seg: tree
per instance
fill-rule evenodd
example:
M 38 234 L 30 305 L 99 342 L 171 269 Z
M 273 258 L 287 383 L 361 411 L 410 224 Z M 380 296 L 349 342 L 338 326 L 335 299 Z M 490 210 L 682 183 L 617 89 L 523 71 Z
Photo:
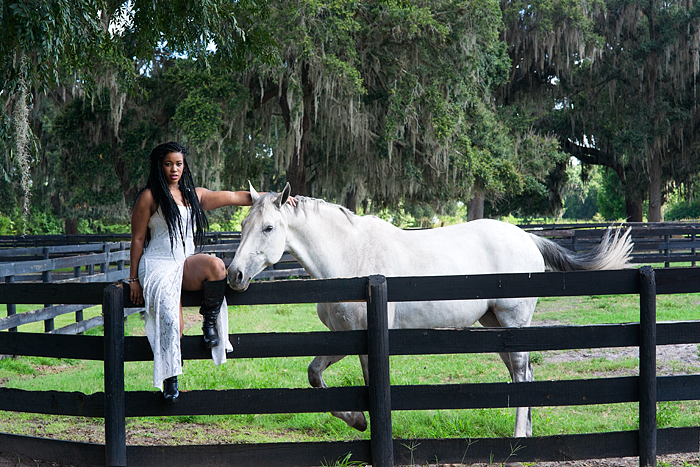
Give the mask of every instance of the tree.
M 109 93 L 105 91 L 93 99 L 79 96 L 45 111 L 56 112 L 42 132 L 42 146 L 46 151 L 33 172 L 35 180 L 45 181 L 34 186 L 35 199 L 56 214 L 67 219 L 96 218 L 114 220 L 128 218 L 128 210 L 146 181 L 148 168 L 147 156 L 151 148 L 163 141 L 172 140 L 184 141 L 189 145 L 191 154 L 188 160 L 196 182 L 213 189 L 243 188 L 247 179 L 264 182 L 255 186 L 270 187 L 275 174 L 267 150 L 258 144 L 249 144 L 250 138 L 240 136 L 237 130 L 237 120 L 245 116 L 248 94 L 218 60 L 210 57 L 208 66 L 200 60 L 182 59 L 162 59 L 148 74 L 139 76 L 136 83 L 141 92 L 126 97 L 119 126 L 118 151 L 112 149 L 113 131 Z M 225 215 L 226 209 L 213 215 Z
M 286 166 L 286 177 L 297 193 L 336 198 L 352 209 L 369 198 L 377 205 L 397 203 L 402 200 L 444 200 L 466 196 L 471 190 L 475 167 L 499 144 L 503 129 L 492 123 L 493 111 L 489 105 L 491 90 L 505 79 L 508 61 L 497 35 L 500 13 L 495 2 L 462 0 L 434 2 L 367 1 L 363 2 L 335 1 L 324 3 L 301 1 L 282 1 L 273 6 L 268 29 L 277 31 L 275 38 L 283 46 L 279 62 L 273 67 L 258 64 L 248 80 L 256 118 L 274 121 L 278 114 L 286 135 L 275 149 L 277 164 Z M 500 164 L 506 178 L 513 178 L 510 164 Z M 501 132 L 489 138 L 482 130 L 488 127 Z M 277 127 L 270 123 L 268 135 Z
M 17 3 L 4 2 L 0 7 L 0 100 L 2 106 L 2 124 L 0 128 L 0 141 L 4 150 L 9 152 L 20 168 L 22 189 L 28 194 L 30 187 L 29 167 L 32 161 L 31 156 L 32 131 L 29 125 L 31 109 L 35 94 L 42 93 L 48 86 L 57 81 L 58 70 L 63 66 L 70 68 L 78 63 L 75 58 L 81 55 L 82 51 L 94 48 L 89 39 L 99 37 L 98 17 L 91 2 L 62 0 L 50 1 L 37 0 Z M 27 215 L 29 211 L 29 197 L 25 196 L 23 209 Z
M 697 100 L 694 91 L 698 73 L 698 53 L 697 44 L 700 39 L 697 17 L 700 11 L 686 2 L 666 2 L 646 1 L 621 4 L 609 2 L 607 16 L 599 18 L 599 28 L 606 38 L 606 47 L 601 59 L 591 64 L 591 72 L 580 76 L 578 92 L 587 103 L 571 114 L 576 140 L 580 142 L 585 137 L 596 140 L 595 146 L 600 152 L 592 155 L 617 171 L 621 181 L 625 184 L 629 220 L 640 221 L 644 194 L 648 194 L 648 221 L 661 221 L 664 182 L 674 177 L 686 178 L 687 174 L 677 171 L 680 166 L 697 172 L 698 164 L 695 148 L 698 132 Z M 595 107 L 608 108 L 606 115 L 596 114 Z
M 0 74 L 0 101 L 3 110 L 0 128 L 0 150 L 9 154 L 21 169 L 23 189 L 28 193 L 31 182 L 28 169 L 40 156 L 40 148 L 34 135 L 41 131 L 41 121 L 30 118 L 32 112 L 40 108 L 39 100 L 51 90 L 58 90 L 54 97 L 62 98 L 85 94 L 97 98 L 103 97 L 103 90 L 109 96 L 111 139 L 105 151 L 112 161 L 118 160 L 120 128 L 127 92 L 139 92 L 136 84 L 139 73 L 147 72 L 162 55 L 177 53 L 207 61 L 210 47 L 216 48 L 217 56 L 232 69 L 244 65 L 250 53 L 266 58 L 272 55 L 272 44 L 267 33 L 259 27 L 259 20 L 265 16 L 266 3 L 245 0 L 236 2 L 135 1 L 32 0 L 22 3 L 3 3 L 0 7 L 0 58 L 3 63 Z M 114 168 L 124 186 L 124 169 L 117 164 Z M 25 196 L 24 210 L 28 212 L 29 198 Z
M 509 44 L 514 66 L 509 83 L 502 91 L 501 100 L 504 106 L 519 102 L 538 110 L 538 128 L 555 132 L 564 148 L 584 163 L 602 165 L 615 170 L 624 186 L 628 220 L 641 222 L 644 196 L 649 196 L 649 221 L 659 220 L 665 180 L 678 177 L 687 179 L 689 173 L 696 172 L 697 109 L 695 89 L 698 71 L 698 7 L 686 2 L 661 3 L 655 0 L 622 3 L 612 0 L 606 3 L 544 2 L 532 4 L 509 2 L 502 4 L 507 26 L 505 37 Z

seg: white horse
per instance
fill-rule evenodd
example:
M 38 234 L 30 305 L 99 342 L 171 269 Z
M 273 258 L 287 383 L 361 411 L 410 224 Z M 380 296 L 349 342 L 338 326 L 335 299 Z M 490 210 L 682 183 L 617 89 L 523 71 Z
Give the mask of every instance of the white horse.
M 281 194 L 270 193 L 260 196 L 251 188 L 254 203 L 242 226 L 241 243 L 227 272 L 231 287 L 240 291 L 247 289 L 251 279 L 268 266 L 278 262 L 285 251 L 290 252 L 313 278 L 353 277 L 380 274 L 388 276 L 472 275 L 476 274 L 538 272 L 545 271 L 545 266 L 560 271 L 627 268 L 632 245 L 629 234 L 611 236 L 609 232 L 594 250 L 581 254 L 573 253 L 550 241 L 525 232 L 514 225 L 487 219 L 436 229 L 404 231 L 374 216 L 358 216 L 343 207 L 313 198 L 299 197 L 296 207 L 286 204 L 291 189 L 288 183 Z M 478 320 L 485 327 L 529 327 L 538 298 L 509 298 L 457 301 L 388 303 L 389 328 L 461 328 L 471 326 Z M 317 312 L 322 322 L 332 331 L 366 329 L 366 303 L 318 303 Z M 534 380 L 528 352 L 500 353 L 514 383 Z M 345 356 L 316 356 L 307 369 L 312 387 L 327 387 L 322 376 L 324 370 Z M 516 408 L 515 437 L 532 435 L 531 408 Z M 335 412 L 334 415 L 356 429 L 365 430 L 368 424 L 362 412 Z M 360 356 L 363 375 L 367 383 L 367 356 Z

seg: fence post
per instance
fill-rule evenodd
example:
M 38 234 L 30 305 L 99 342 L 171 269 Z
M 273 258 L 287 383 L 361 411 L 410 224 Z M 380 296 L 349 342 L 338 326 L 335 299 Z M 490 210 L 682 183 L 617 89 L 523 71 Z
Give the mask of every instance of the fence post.
M 16 304 L 9 304 L 9 302 L 6 306 L 7 310 L 7 316 L 9 317 L 15 314 L 16 314 Z M 15 279 L 14 275 L 10 275 L 5 277 L 5 283 L 11 284 L 10 283 L 15 283 Z M 8 329 L 9 332 L 15 332 L 17 331 L 17 327 L 13 327 Z
M 373 467 L 394 467 L 394 462 L 391 414 L 391 395 L 389 361 L 387 285 L 385 276 L 373 275 L 368 278 L 367 309 L 368 353 L 369 391 L 369 409 L 371 428 L 371 451 Z
M 55 319 L 51 318 L 44 321 L 44 327 L 46 333 L 50 332 L 54 330 L 54 320 Z M 52 280 L 52 275 L 51 270 L 47 270 L 42 272 L 42 282 L 46 283 L 50 283 Z M 49 247 L 43 247 L 43 253 L 44 259 L 50 259 L 50 251 Z M 47 308 L 52 306 L 52 304 L 43 304 Z
M 640 467 L 656 467 L 657 439 L 657 429 L 656 406 L 657 402 L 656 379 L 656 286 L 654 270 L 649 266 L 645 266 L 640 269 L 640 321 L 639 376 L 639 449 Z
M 691 239 L 693 247 L 692 246 L 691 252 L 693 259 L 691 266 L 694 267 L 696 266 L 695 255 L 696 257 L 696 250 L 695 246 L 696 238 L 696 233 L 692 233 L 691 235 Z
M 124 269 L 125 262 L 126 261 L 122 259 L 117 261 L 117 271 L 118 269 L 120 271 Z M 124 242 L 119 242 L 119 247 L 118 251 L 125 251 L 125 246 Z
M 105 466 L 126 466 L 125 402 L 124 375 L 124 327 L 123 318 L 124 314 L 123 293 L 122 285 L 112 285 L 106 288 L 103 296 L 104 342 L 105 428 Z
M 109 273 L 109 265 L 110 247 L 108 243 L 104 243 L 103 246 L 103 252 L 106 256 L 105 255 L 105 260 L 104 262 L 100 264 L 100 273 L 105 274 Z

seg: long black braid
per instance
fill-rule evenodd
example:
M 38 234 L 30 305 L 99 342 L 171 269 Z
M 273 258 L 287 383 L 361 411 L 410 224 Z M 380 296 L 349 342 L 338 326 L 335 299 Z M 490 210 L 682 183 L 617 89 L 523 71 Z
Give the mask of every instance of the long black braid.
M 174 246 L 175 233 L 179 231 L 184 246 L 184 234 L 181 215 L 178 206 L 171 194 L 162 167 L 162 160 L 167 154 L 180 152 L 183 156 L 183 173 L 178 185 L 186 206 L 191 208 L 191 222 L 194 234 L 194 243 L 201 248 L 204 243 L 205 233 L 208 228 L 208 220 L 199 202 L 192 176 L 186 158 L 188 149 L 176 142 L 167 142 L 159 145 L 153 149 L 150 155 L 150 173 L 145 189 L 151 189 L 157 210 L 159 207 L 167 223 L 172 250 Z M 150 239 L 150 230 L 147 234 L 146 245 Z

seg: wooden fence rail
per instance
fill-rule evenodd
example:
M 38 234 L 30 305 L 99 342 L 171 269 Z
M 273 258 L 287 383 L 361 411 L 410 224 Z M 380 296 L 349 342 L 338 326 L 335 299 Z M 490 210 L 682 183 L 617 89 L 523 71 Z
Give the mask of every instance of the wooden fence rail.
M 15 260 L 11 262 L 0 262 L 0 276 L 4 276 L 6 284 L 21 281 L 33 281 L 40 277 L 42 282 L 47 283 L 82 282 L 111 282 L 127 277 L 128 272 L 124 267 L 129 257 L 128 242 L 62 246 L 45 246 L 40 248 L 12 249 L 0 250 L 0 260 Z M 56 305 L 45 302 L 44 308 L 18 314 L 14 303 L 7 303 L 7 317 L 0 319 L 0 330 L 17 331 L 18 326 L 40 321 L 44 322 L 45 332 L 52 333 L 77 334 L 103 324 L 103 318 L 99 316 L 86 320 L 82 319 L 84 310 L 95 305 L 89 304 Z M 75 313 L 75 323 L 56 329 L 54 323 L 54 318 L 69 313 Z M 126 316 L 141 310 L 136 308 L 131 308 L 126 311 Z M 81 274 L 83 266 L 86 270 L 87 275 Z M 116 268 L 110 268 L 111 263 L 116 264 Z M 34 259 L 37 255 L 43 259 Z M 100 270 L 96 274 L 96 266 Z
M 126 278 L 128 274 L 129 242 L 52 246 L 11 249 L 0 249 L 0 261 L 11 260 L 13 262 L 0 262 L 0 277 L 5 276 L 5 283 L 35 281 L 40 277 L 43 283 L 90 282 L 111 282 Z M 44 320 L 46 332 L 70 334 L 82 333 L 94 327 L 103 325 L 103 317 L 99 316 L 83 321 L 83 311 L 95 305 L 90 304 L 56 305 L 46 305 L 40 309 L 17 314 L 16 304 L 7 303 L 7 318 L 0 318 L 0 331 L 4 330 L 17 331 L 19 326 Z M 258 279 L 272 279 L 280 277 L 301 276 L 309 276 L 290 255 L 285 253 L 277 269 L 270 268 L 257 276 Z M 202 252 L 218 254 L 228 263 L 235 252 L 238 243 L 229 241 L 226 235 L 222 239 L 220 235 L 212 240 L 225 242 L 203 246 Z M 54 318 L 69 313 L 76 313 L 76 322 L 55 330 Z M 125 312 L 125 317 L 140 311 L 144 308 L 128 308 Z M 81 270 L 84 266 L 87 275 L 83 275 Z M 43 259 L 33 259 L 39 255 Z
M 28 303 L 38 301 L 104 303 L 105 337 L 2 333 L 0 353 L 105 360 L 105 393 L 88 394 L 56 391 L 35 392 L 0 388 L 0 410 L 97 417 L 105 417 L 105 444 L 91 444 L 0 434 L 0 442 L 7 451 L 82 465 L 230 465 L 309 466 L 331 461 L 351 451 L 354 459 L 377 466 L 423 464 L 439 459 L 443 463 L 503 462 L 516 444 L 518 462 L 550 461 L 610 457 L 640 456 L 640 465 L 655 465 L 657 454 L 698 451 L 700 426 L 656 430 L 656 401 L 696 400 L 700 391 L 700 375 L 656 377 L 654 360 L 656 344 L 700 343 L 700 322 L 655 323 L 655 294 L 700 292 L 700 270 L 693 268 L 652 270 L 646 267 L 641 270 L 407 278 L 365 278 L 253 283 L 245 294 L 230 291 L 226 297 L 232 305 L 271 303 L 306 303 L 368 300 L 369 331 L 243 334 L 229 336 L 235 347 L 232 358 L 367 354 L 373 361 L 369 387 L 344 387 L 324 389 L 249 389 L 218 391 L 183 391 L 177 405 L 166 405 L 157 391 L 124 391 L 123 362 L 153 359 L 146 337 L 123 337 L 123 307 L 130 305 L 123 285 L 89 284 L 0 284 L 0 302 Z M 621 346 L 640 346 L 640 375 L 605 379 L 534 382 L 388 386 L 388 355 L 548 350 Z M 640 294 L 640 320 L 638 324 L 491 329 L 483 328 L 451 330 L 388 330 L 384 319 L 387 301 L 443 300 L 529 296 L 571 296 L 593 294 Z M 322 412 L 334 410 L 369 410 L 372 437 L 368 441 L 197 446 L 126 446 L 125 417 L 214 414 Z M 392 410 L 455 409 L 489 407 L 586 405 L 639 401 L 640 430 L 613 433 L 581 434 L 521 439 L 505 438 L 392 440 L 390 416 Z M 182 338 L 182 352 L 185 359 L 210 358 L 196 335 Z M 198 303 L 197 293 L 185 293 L 182 302 L 186 306 Z

